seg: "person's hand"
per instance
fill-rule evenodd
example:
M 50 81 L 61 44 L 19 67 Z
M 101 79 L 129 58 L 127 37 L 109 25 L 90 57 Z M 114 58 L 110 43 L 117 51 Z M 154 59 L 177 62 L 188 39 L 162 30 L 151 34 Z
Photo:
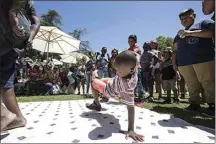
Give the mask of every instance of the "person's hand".
M 126 133 L 126 139 L 131 138 L 135 141 L 138 142 L 143 142 L 144 140 L 144 136 L 142 135 L 140 135 L 134 132 L 134 131 L 130 131 Z
M 27 50 L 32 49 L 32 47 L 33 41 L 30 37 L 26 43 L 26 48 Z
M 178 34 L 180 37 L 181 38 L 185 38 L 187 36 L 191 36 L 191 31 L 187 30 L 180 30 L 179 29 Z
M 177 65 L 173 65 L 173 69 L 176 71 L 178 71 L 178 69 Z
M 177 71 L 176 76 L 177 80 L 180 81 L 181 79 L 180 73 Z

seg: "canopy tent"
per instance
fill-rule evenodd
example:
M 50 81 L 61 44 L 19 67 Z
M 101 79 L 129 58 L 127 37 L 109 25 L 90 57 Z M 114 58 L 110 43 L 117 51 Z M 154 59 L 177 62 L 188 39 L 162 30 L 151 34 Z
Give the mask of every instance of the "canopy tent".
M 33 41 L 33 49 L 35 49 L 42 52 L 46 52 L 47 54 L 47 58 L 49 53 L 68 54 L 71 52 L 79 50 L 80 40 L 78 40 L 67 34 L 55 27 L 47 26 L 41 26 L 39 31 L 34 40 Z

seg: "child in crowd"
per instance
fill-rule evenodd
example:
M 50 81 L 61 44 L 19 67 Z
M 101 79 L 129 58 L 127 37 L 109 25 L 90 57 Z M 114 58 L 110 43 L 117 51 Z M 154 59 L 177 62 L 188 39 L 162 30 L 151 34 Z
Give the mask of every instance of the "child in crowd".
M 101 111 L 101 105 L 99 101 L 99 97 L 98 94 L 100 93 L 104 96 L 102 97 L 111 98 L 109 97 L 115 98 L 119 96 L 120 96 L 122 102 L 126 104 L 127 105 L 128 113 L 128 128 L 127 137 L 131 137 L 133 140 L 138 141 L 143 141 L 143 136 L 135 133 L 134 130 L 134 117 L 135 113 L 134 104 L 134 90 L 137 84 L 138 78 L 137 74 L 138 72 L 138 63 L 137 58 L 135 53 L 127 50 L 119 54 L 116 58 L 114 62 L 114 65 L 116 70 L 116 74 L 117 74 L 113 79 L 111 78 L 105 78 L 101 79 L 93 78 L 92 81 L 92 92 L 94 99 L 93 103 L 89 105 L 86 105 L 88 109 L 99 111 Z
M 169 49 L 165 49 L 164 54 L 164 60 L 161 64 L 160 71 L 161 71 L 162 81 L 163 84 L 162 84 L 164 91 L 167 91 L 167 99 L 164 101 L 167 103 L 171 103 L 171 90 L 173 91 L 174 95 L 174 102 L 178 103 L 180 102 L 177 90 L 177 79 L 180 80 L 180 74 L 179 72 L 174 70 L 173 67 L 171 58 L 172 56 L 172 51 Z

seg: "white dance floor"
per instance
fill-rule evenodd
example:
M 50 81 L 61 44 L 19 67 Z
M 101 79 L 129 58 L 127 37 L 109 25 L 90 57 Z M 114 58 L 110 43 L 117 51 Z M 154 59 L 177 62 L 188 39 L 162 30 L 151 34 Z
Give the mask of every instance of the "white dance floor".
M 127 130 L 128 123 L 127 118 L 127 110 L 125 105 L 115 101 L 111 101 L 106 104 L 102 104 L 104 109 L 100 113 L 88 110 L 85 106 L 86 102 L 91 104 L 92 100 L 75 100 L 73 101 L 38 102 L 24 103 L 19 104 L 22 111 L 28 121 L 28 123 L 26 127 L 13 130 L 1 133 L 1 143 L 136 143 L 131 139 L 126 140 L 124 134 L 120 133 L 120 130 Z M 136 107 L 135 130 L 136 132 L 145 136 L 145 140 L 144 143 L 215 143 L 215 135 L 211 133 L 212 129 L 194 126 L 182 120 L 169 115 L 161 114 L 145 109 L 143 109 Z

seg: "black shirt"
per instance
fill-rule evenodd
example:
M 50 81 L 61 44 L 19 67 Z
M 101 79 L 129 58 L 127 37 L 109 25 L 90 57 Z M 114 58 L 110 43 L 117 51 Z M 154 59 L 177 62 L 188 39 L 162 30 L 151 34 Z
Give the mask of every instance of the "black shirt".
M 162 80 L 169 80 L 174 79 L 174 78 L 176 75 L 176 73 L 174 69 L 173 68 L 172 62 L 171 59 L 167 59 L 169 60 L 164 60 L 166 61 L 162 62 L 163 68 L 161 72 L 162 76 Z

